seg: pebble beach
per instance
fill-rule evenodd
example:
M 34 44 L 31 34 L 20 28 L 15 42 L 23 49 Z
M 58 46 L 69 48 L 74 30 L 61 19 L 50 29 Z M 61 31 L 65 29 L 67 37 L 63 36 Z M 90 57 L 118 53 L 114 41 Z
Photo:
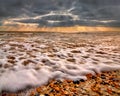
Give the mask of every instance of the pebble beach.
M 120 43 L 119 45 L 120 39 L 120 32 L 103 32 L 97 33 L 93 32 L 69 33 L 51 33 L 44 33 L 0 33 L 0 54 L 4 54 L 0 56 L 0 96 L 119 96 L 120 94 Z

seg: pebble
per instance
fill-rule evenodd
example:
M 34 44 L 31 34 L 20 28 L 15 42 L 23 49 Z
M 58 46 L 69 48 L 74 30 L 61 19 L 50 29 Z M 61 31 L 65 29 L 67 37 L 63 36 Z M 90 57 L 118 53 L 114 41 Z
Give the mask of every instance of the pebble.
M 80 82 L 85 82 L 85 80 L 81 79 L 80 78 Z
M 29 91 L 30 94 L 31 92 L 31 96 L 101 96 L 100 93 L 103 93 L 104 96 L 120 96 L 120 79 L 119 81 L 120 75 L 118 75 L 120 72 L 116 71 L 116 76 L 111 76 L 112 72 L 104 73 L 99 76 L 89 76 L 89 78 L 91 78 L 86 81 L 82 79 L 81 80 L 71 81 L 65 81 L 61 83 L 57 81 L 51 80 L 52 81 L 47 84 L 49 85 L 44 85 L 40 87 L 37 90 L 37 88 L 33 91 Z M 85 51 L 91 53 L 93 52 L 93 55 L 95 52 L 95 56 L 101 58 L 107 58 L 103 55 L 108 55 L 108 54 L 101 50 L 101 51 L 94 50 L 94 47 L 99 46 L 97 45 L 100 44 L 102 45 L 102 42 L 105 40 L 101 41 L 97 42 L 95 46 L 94 39 L 93 42 L 94 43 L 93 45 L 91 41 L 90 43 L 92 44 L 89 46 L 93 47 Z M 76 62 L 76 59 L 73 58 L 75 52 L 75 56 L 84 51 L 74 49 L 66 56 L 62 55 L 58 56 L 60 55 L 57 56 L 61 58 L 61 59 L 68 58 L 69 63 L 73 63 Z M 78 46 L 78 44 L 74 44 L 75 43 L 71 44 L 65 44 L 66 49 L 68 45 L 69 48 L 79 47 L 82 46 L 87 46 L 86 44 L 82 44 Z M 25 59 L 25 61 L 23 61 L 23 65 L 27 66 L 30 63 L 34 63 L 26 60 L 22 53 L 18 54 L 24 57 L 17 58 L 20 60 Z M 9 63 L 15 63 L 16 57 L 8 57 Z M 44 60 L 43 58 L 42 63 L 54 65 L 55 64 L 46 59 Z M 85 64 L 86 58 L 89 58 L 89 56 L 83 56 L 83 61 L 79 64 Z M 49 49 L 45 48 L 41 48 L 41 49 L 45 49 L 47 50 L 42 50 L 41 53 L 47 52 L 48 52 Z M 92 63 L 96 64 L 99 60 L 98 58 L 98 60 L 94 58 L 93 61 L 97 61 Z M 75 36 L 76 43 L 77 42 L 81 42 L 78 36 L 77 40 Z M 60 51 L 60 50 L 56 48 L 54 48 L 53 51 L 56 52 Z M 42 41 L 42 38 L 38 43 L 45 43 L 45 41 Z M 37 58 L 33 55 L 27 54 L 34 58 Z M 58 44 L 59 46 L 56 47 L 62 46 L 60 45 L 58 43 L 56 39 L 56 44 Z M 54 53 L 53 55 L 49 55 L 49 57 L 54 57 Z M 14 95 L 17 96 L 27 96 L 25 95 Z M 35 49 L 33 49 L 30 53 L 34 50 L 35 51 L 39 51 Z M 37 70 L 39 70 L 39 68 L 37 67 L 34 68 Z M 73 40 L 73 37 L 71 38 L 71 35 L 67 37 L 69 37 Z M 1 73 L 5 71 L 4 70 L 0 70 Z M 111 94 L 113 91 L 114 88 L 114 94 L 111 95 Z M 102 35 L 100 38 L 100 40 L 102 39 Z M 36 46 L 32 45 L 30 46 L 34 47 Z M 5 67 L 9 67 L 7 64 Z M 90 95 L 94 93 L 96 95 Z M 5 95 L 5 96 L 10 96 L 12 95 Z M 41 47 L 45 47 L 44 45 Z M 14 50 L 14 48 L 10 50 Z M 115 62 L 119 62 L 119 60 Z M 105 63 L 109 63 L 111 62 L 107 62 Z M 110 76 L 112 77 L 110 80 Z M 11 53 L 14 54 L 15 52 Z M 99 39 L 98 37 L 97 41 Z M 60 49 L 63 48 L 63 47 L 60 48 Z M 57 57 L 56 54 L 55 57 Z M 116 56 L 113 57 L 116 58 Z M 0 93 L 0 96 L 2 95 Z M 108 38 L 107 36 L 106 38 Z M 5 70 L 7 70 L 6 68 Z M 2 96 L 4 96 L 3 94 Z M 106 95 L 107 94 L 109 95 Z
M 71 62 L 75 62 L 76 60 L 73 58 L 68 58 L 67 61 Z
M 101 74 L 101 78 L 104 79 L 106 79 L 106 76 L 103 74 Z
M 2 64 L 0 64 L 0 69 L 2 66 Z
M 40 94 L 42 95 L 38 95 L 41 96 L 46 96 L 44 94 Z
M 38 94 L 33 95 L 36 96 L 41 96 L 41 95 L 37 93 Z
M 81 82 L 77 80 L 72 82 L 75 84 L 79 84 Z
M 44 94 L 44 96 L 50 96 L 48 94 Z

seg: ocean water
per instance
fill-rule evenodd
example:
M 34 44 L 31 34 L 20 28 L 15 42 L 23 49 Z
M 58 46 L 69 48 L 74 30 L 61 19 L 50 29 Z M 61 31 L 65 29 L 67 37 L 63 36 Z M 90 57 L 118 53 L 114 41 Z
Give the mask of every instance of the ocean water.
M 63 33 L 31 33 L 17 33 L 1 32 L 0 35 L 0 92 L 3 91 L 9 91 L 14 92 L 23 89 L 27 88 L 28 86 L 32 87 L 39 86 L 45 84 L 47 84 L 50 79 L 62 80 L 66 79 L 77 80 L 83 79 L 86 80 L 86 74 L 89 74 L 96 75 L 96 73 L 101 73 L 102 71 L 106 71 L 119 70 L 120 68 L 120 34 L 119 32 L 97 33 L 98 32 L 90 33 L 75 33 L 71 34 Z

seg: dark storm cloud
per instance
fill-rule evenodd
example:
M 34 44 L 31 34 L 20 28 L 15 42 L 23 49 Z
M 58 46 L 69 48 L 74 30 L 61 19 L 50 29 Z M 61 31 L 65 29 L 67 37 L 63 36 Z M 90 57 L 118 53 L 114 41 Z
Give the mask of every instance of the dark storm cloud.
M 21 20 L 14 21 L 16 22 L 29 23 L 37 23 L 41 26 L 45 26 L 43 25 L 50 26 L 71 26 L 76 24 L 81 25 L 91 25 L 95 26 L 96 25 L 115 26 L 120 26 L 120 18 L 119 20 L 120 14 L 120 0 L 0 0 L 0 22 L 2 19 L 9 18 L 7 17 L 12 18 L 21 16 L 24 14 L 30 17 L 41 16 L 46 15 L 44 17 L 35 19 L 33 18 Z M 69 10 L 70 8 L 70 13 L 73 15 L 66 15 L 67 16 L 63 15 L 63 17 L 61 12 L 59 15 L 59 13 L 52 15 L 47 15 L 45 14 L 49 14 L 52 10 L 53 11 L 57 12 L 65 10 Z M 73 20 L 75 19 L 71 16 L 74 15 L 74 16 L 78 16 L 79 20 Z M 114 20 L 114 22 L 107 22 L 109 23 L 102 22 L 100 21 L 111 21 L 109 20 Z M 47 22 L 51 20 L 55 21 L 55 23 Z M 96 22 L 96 20 L 99 20 L 100 22 Z M 56 21 L 60 21 L 61 22 L 56 22 Z
M 24 3 L 19 0 L 0 0 L 0 17 L 6 17 L 11 16 L 15 16 L 19 15 L 20 12 L 21 14 L 21 10 L 24 4 L 21 3 Z

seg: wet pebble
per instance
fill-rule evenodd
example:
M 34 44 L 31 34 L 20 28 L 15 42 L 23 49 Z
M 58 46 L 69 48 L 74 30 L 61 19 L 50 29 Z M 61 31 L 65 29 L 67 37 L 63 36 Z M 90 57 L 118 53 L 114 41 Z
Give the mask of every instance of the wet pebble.
M 50 96 L 48 94 L 44 94 L 44 96 Z
M 67 61 L 71 62 L 75 62 L 76 60 L 73 58 L 68 58 Z
M 79 84 L 81 82 L 78 80 L 73 81 L 74 84 Z
M 106 79 L 106 76 L 103 74 L 101 74 L 101 78 L 104 79 Z
M 116 78 L 111 78 L 109 79 L 115 82 L 120 82 L 120 79 Z
M 72 50 L 71 53 L 81 53 L 81 51 L 77 50 Z
M 92 79 L 96 79 L 96 76 L 92 76 Z
M 13 56 L 7 56 L 8 59 L 10 59 L 14 60 L 16 58 Z
M 85 80 L 84 79 L 80 79 L 80 82 L 85 82 Z
M 2 64 L 0 64 L 0 69 L 2 66 Z
M 9 64 L 4 64 L 4 68 L 8 68 L 12 66 Z
M 103 80 L 100 84 L 107 85 L 105 84 L 109 84 L 105 82 Z
M 38 93 L 33 96 L 42 96 Z

